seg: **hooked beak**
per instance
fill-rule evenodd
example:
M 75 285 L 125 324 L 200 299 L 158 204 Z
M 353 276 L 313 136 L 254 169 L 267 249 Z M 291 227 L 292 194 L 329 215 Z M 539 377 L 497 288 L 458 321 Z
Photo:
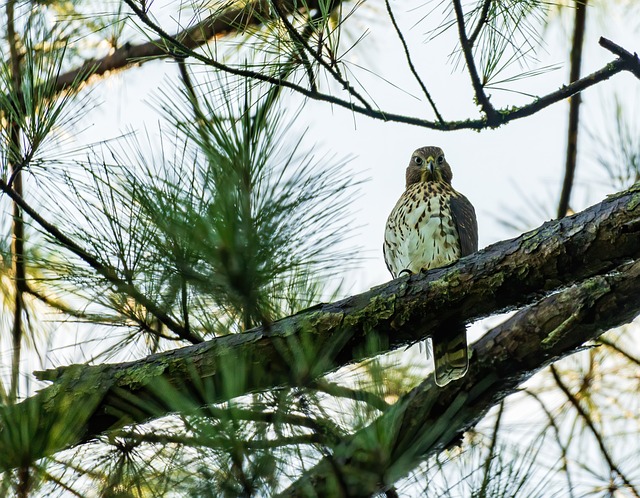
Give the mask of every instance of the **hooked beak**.
M 435 159 L 430 155 L 425 161 L 422 172 L 421 179 L 423 181 L 432 181 L 435 177 L 435 173 L 436 163 Z
M 431 156 L 429 156 L 426 160 L 426 167 L 428 170 L 431 176 L 433 176 L 435 169 L 435 159 Z

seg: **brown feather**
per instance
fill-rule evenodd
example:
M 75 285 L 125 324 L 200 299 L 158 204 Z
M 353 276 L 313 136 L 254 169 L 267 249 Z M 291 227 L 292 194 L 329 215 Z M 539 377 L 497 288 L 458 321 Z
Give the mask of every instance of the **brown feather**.
M 453 220 L 457 230 L 460 241 L 461 258 L 478 251 L 478 231 L 477 220 L 474 207 L 465 196 L 456 192 L 457 196 L 452 196 L 450 203 Z

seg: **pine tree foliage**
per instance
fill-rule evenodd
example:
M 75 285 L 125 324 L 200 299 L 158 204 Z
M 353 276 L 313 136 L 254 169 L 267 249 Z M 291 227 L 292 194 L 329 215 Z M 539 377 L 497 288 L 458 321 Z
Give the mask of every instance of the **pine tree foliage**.
M 360 362 L 348 361 L 326 375 L 314 370 L 317 349 L 301 340 L 289 339 L 279 365 L 256 361 L 243 370 L 241 359 L 222 355 L 218 367 L 234 374 L 221 390 L 236 394 L 249 378 L 289 369 L 291 380 L 264 390 L 224 397 L 214 376 L 199 376 L 193 363 L 180 372 L 184 382 L 155 383 L 145 399 L 115 398 L 104 417 L 122 418 L 109 430 L 89 439 L 82 432 L 109 386 L 81 381 L 83 365 L 141 361 L 153 354 L 245 333 L 346 294 L 341 279 L 346 270 L 362 262 L 352 207 L 364 177 L 320 139 L 298 131 L 315 118 L 307 113 L 308 99 L 351 111 L 355 116 L 440 130 L 492 128 L 524 118 L 625 71 L 640 79 L 639 57 L 606 39 L 600 44 L 616 58 L 596 72 L 542 96 L 533 78 L 556 66 L 543 60 L 543 26 L 554 6 L 535 0 L 446 0 L 406 6 L 386 1 L 387 18 L 378 4 L 335 0 L 212 2 L 6 0 L 1 11 L 0 74 L 0 446 L 3 456 L 0 496 L 300 496 L 329 490 L 338 497 L 354 487 L 394 496 L 638 496 L 640 489 L 638 430 L 638 352 L 635 324 L 609 331 L 579 353 L 554 363 L 496 406 L 456 443 L 424 455 L 414 450 L 426 440 L 437 441 L 453 422 L 444 416 L 396 456 L 386 452 L 402 427 L 395 417 L 421 389 L 428 374 L 415 349 L 381 353 Z M 100 139 L 88 144 L 74 138 L 100 119 L 98 93 L 123 71 L 147 71 L 152 60 L 165 60 L 173 70 L 147 98 L 149 118 L 141 129 L 99 130 Z M 451 120 L 447 97 L 433 95 L 418 60 L 422 50 L 400 9 L 415 8 L 426 47 L 443 38 L 450 45 L 448 73 L 469 74 L 469 111 L 467 118 Z M 621 99 L 599 146 L 597 177 L 621 191 L 638 181 L 639 145 L 631 114 Z M 367 26 L 375 17 L 397 35 L 398 56 L 414 79 L 408 85 L 368 60 Z M 35 370 L 72 364 L 47 392 L 83 392 L 83 404 L 68 401 L 73 397 L 39 396 Z M 394 96 L 411 94 L 410 84 L 421 90 L 429 113 L 401 114 L 394 106 Z M 360 443 L 357 460 L 372 462 L 367 473 L 339 475 L 350 459 L 339 452 L 354 438 Z M 378 94 L 369 83 L 371 74 L 387 84 Z M 525 214 L 513 213 L 511 228 L 527 223 Z M 384 461 L 385 475 L 375 470 Z

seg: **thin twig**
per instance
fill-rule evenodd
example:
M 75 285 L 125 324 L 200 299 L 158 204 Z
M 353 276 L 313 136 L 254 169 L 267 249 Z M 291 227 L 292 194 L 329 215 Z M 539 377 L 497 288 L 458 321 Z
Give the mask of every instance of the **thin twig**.
M 23 319 L 26 312 L 24 304 L 24 289 L 26 280 L 25 257 L 25 225 L 22 211 L 17 203 L 13 202 L 13 220 L 11 232 L 11 262 L 15 288 L 12 333 L 12 349 L 11 380 L 9 392 L 9 397 L 12 401 L 16 399 L 18 390 L 23 330 Z M 15 30 L 14 17 L 15 0 L 9 0 L 6 5 L 7 29 L 7 39 L 9 50 L 12 92 L 14 93 L 17 105 L 16 114 L 24 114 L 24 103 L 22 89 L 22 79 L 21 56 L 18 49 L 18 35 Z M 7 148 L 7 153 L 14 189 L 21 197 L 23 193 L 21 146 L 21 126 L 14 116 L 8 124 L 9 134 Z
M 579 132 L 579 114 L 581 102 L 581 93 L 573 95 L 570 99 L 570 104 L 567 137 L 567 144 L 564 181 L 558 206 L 557 218 L 565 217 L 569 209 L 569 203 L 574 182 L 575 172 L 577 161 L 578 140 Z M 572 45 L 570 57 L 570 74 L 569 83 L 577 81 L 580 77 L 586 22 L 587 0 L 576 0 L 574 25 Z
M 624 484 L 636 498 L 640 498 L 638 492 L 630 481 L 613 460 L 606 447 L 602 436 L 598 431 L 588 412 L 582 406 L 563 381 L 554 365 L 550 365 L 550 369 L 555 382 L 560 389 L 565 395 L 578 414 L 592 433 L 599 447 L 601 452 L 612 472 L 619 476 Z
M 408 65 L 411 71 L 426 97 L 432 108 L 439 122 L 443 125 L 444 120 L 438 110 L 435 103 L 413 64 L 409 49 L 405 39 L 397 23 L 391 8 L 389 0 L 385 0 L 387 11 L 396 32 L 403 46 Z
M 348 81 L 344 79 L 338 71 L 333 67 L 322 57 L 320 52 L 310 47 L 307 41 L 295 28 L 289 21 L 286 14 L 281 8 L 279 4 L 279 0 L 274 0 L 272 4 L 276 12 L 293 40 L 298 43 L 303 50 L 307 52 L 351 95 L 356 99 L 361 102 L 364 107 L 368 109 L 372 109 L 371 105 L 353 87 Z
M 218 448 L 225 447 L 227 448 L 232 444 L 226 434 L 216 438 L 207 436 L 199 437 L 184 436 L 167 434 L 158 434 L 150 433 L 142 434 L 134 432 L 121 432 L 116 434 L 116 437 L 132 440 L 138 443 L 147 443 L 167 445 L 168 444 L 176 444 L 194 447 Z M 306 445 L 322 443 L 322 439 L 319 434 L 315 433 L 285 437 L 275 439 L 254 439 L 239 441 L 236 442 L 244 449 L 260 450 L 261 449 L 271 449 L 285 446 L 296 445 Z
M 597 342 L 613 350 L 624 357 L 629 361 L 636 364 L 636 365 L 640 365 L 640 358 L 625 350 L 618 345 L 614 342 L 604 337 L 600 337 Z
M 498 116 L 496 111 L 485 92 L 478 73 L 473 56 L 472 45 L 467 37 L 464 18 L 464 14 L 460 0 L 453 0 L 454 7 L 457 23 L 459 36 L 464 57 L 474 90 L 476 99 L 486 117 L 487 126 L 492 126 L 498 123 Z
M 350 388 L 329 382 L 323 379 L 318 380 L 310 383 L 309 387 L 337 397 L 341 397 L 364 402 L 373 407 L 383 412 L 391 406 L 386 401 L 373 393 L 363 390 L 359 390 Z
M 468 39 L 470 45 L 474 46 L 477 39 L 481 32 L 481 31 L 486 24 L 488 20 L 488 15 L 490 6 L 493 0 L 485 0 L 481 10 L 480 17 L 476 26 L 472 34 Z
M 567 481 L 567 492 L 569 498 L 574 498 L 574 488 L 571 477 L 568 458 L 567 446 L 562 443 L 560 430 L 553 415 L 537 394 L 528 389 L 524 389 L 524 393 L 533 398 L 538 403 L 548 419 L 549 425 L 554 431 L 556 441 L 560 449 L 563 468 Z
M 492 476 L 491 469 L 491 463 L 494 458 L 497 444 L 498 435 L 504 409 L 504 400 L 499 405 L 498 411 L 492 432 L 492 436 L 489 448 L 489 452 L 485 460 L 483 472 L 483 479 L 479 494 L 479 496 L 487 496 L 487 489 Z
M 640 60 L 637 53 L 631 53 L 607 38 L 601 37 L 599 40 L 599 44 L 603 47 L 616 55 L 628 63 L 628 67 L 626 69 L 633 73 L 636 77 L 640 79 Z

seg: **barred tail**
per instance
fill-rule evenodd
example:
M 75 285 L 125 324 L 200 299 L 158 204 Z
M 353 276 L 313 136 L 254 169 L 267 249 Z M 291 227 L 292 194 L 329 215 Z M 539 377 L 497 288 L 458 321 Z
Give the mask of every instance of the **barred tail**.
M 467 372 L 469 365 L 468 351 L 466 333 L 466 328 L 464 324 L 455 324 L 452 326 L 444 326 L 442 332 L 436 334 L 432 339 L 435 368 L 435 381 L 438 386 L 442 387 L 452 381 L 462 378 Z

